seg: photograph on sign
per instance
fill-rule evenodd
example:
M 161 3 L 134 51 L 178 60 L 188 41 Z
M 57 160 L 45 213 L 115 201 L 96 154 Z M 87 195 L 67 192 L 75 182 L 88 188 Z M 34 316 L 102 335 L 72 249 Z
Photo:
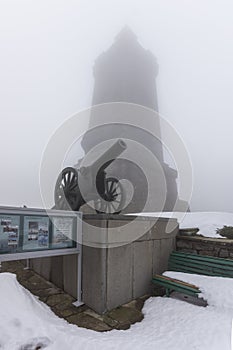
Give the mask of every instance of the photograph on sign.
M 19 228 L 20 218 L 19 216 L 11 215 L 0 215 L 0 253 L 6 252 L 9 253 L 13 253 L 17 251 L 19 239 Z
M 53 227 L 52 240 L 52 248 L 65 248 L 74 247 L 73 234 L 73 230 L 74 222 L 73 218 L 58 217 L 54 218 L 52 218 Z
M 29 250 L 48 249 L 49 247 L 49 218 L 47 217 L 31 216 L 25 216 L 24 219 L 23 243 L 23 250 Z

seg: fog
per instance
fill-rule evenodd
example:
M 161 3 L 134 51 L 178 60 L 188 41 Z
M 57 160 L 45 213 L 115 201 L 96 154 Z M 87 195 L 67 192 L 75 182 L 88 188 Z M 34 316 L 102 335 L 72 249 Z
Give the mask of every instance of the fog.
M 100 54 L 110 48 L 121 29 L 128 26 L 136 36 L 141 46 L 152 53 L 157 59 L 159 69 L 156 81 L 159 113 L 171 123 L 183 140 L 190 155 L 194 176 L 193 193 L 190 205 L 192 211 L 226 211 L 233 212 L 233 168 L 232 159 L 233 139 L 232 135 L 233 123 L 233 106 L 232 102 L 233 80 L 233 3 L 229 0 L 207 1 L 173 0 L 126 0 L 122 1 L 102 0 L 95 1 L 85 0 L 76 1 L 42 0 L 38 1 L 12 0 L 0 0 L 0 116 L 1 120 L 0 147 L 1 162 L 0 205 L 24 205 L 37 207 L 42 205 L 39 184 L 39 168 L 43 152 L 49 139 L 56 129 L 71 115 L 92 105 L 94 84 L 93 66 Z

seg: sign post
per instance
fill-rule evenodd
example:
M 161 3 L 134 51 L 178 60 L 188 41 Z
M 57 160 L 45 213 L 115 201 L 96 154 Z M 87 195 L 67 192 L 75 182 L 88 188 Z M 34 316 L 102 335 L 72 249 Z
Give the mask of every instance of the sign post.
M 37 258 L 65 255 L 77 254 L 78 260 L 77 272 L 78 274 L 77 279 L 78 283 L 77 288 L 77 301 L 73 304 L 79 307 L 82 303 L 81 281 L 82 267 L 82 213 L 80 212 L 57 210 L 49 210 L 25 208 L 5 207 L 0 207 L 0 266 L 2 261 L 8 261 Z

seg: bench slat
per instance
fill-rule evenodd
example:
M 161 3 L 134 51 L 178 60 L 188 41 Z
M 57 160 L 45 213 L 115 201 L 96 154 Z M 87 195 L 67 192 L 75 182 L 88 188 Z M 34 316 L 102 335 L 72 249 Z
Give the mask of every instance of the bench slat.
M 180 283 L 176 283 L 171 281 L 164 280 L 160 278 L 153 278 L 152 281 L 154 284 L 158 284 L 164 287 L 168 290 L 170 291 L 174 290 L 183 293 L 193 296 L 197 296 L 200 291 L 199 289 L 188 287 Z
M 228 272 L 221 269 L 217 269 L 217 268 L 211 270 L 205 269 L 196 268 L 195 266 L 192 267 L 187 265 L 187 266 L 174 263 L 170 263 L 168 266 L 168 270 L 173 271 L 175 267 L 177 271 L 184 272 L 195 273 L 204 275 L 219 276 L 230 278 L 233 278 L 233 274 L 232 272 Z
M 175 252 L 175 251 L 171 253 L 171 256 L 175 256 L 184 257 L 195 260 L 202 261 L 216 262 L 217 263 L 220 265 L 224 265 L 231 266 L 233 267 L 233 260 L 221 258 L 208 256 L 198 255 L 197 254 L 185 253 Z
M 161 275 L 156 275 L 152 278 L 154 279 L 158 279 L 166 281 L 180 284 L 190 288 L 192 288 L 196 290 L 199 290 L 199 288 L 193 284 L 188 283 L 181 280 L 172 278 L 167 276 Z
M 174 262 L 188 263 L 197 265 L 202 266 L 206 266 L 212 268 L 216 268 L 214 267 L 225 269 L 223 270 L 233 271 L 233 265 L 232 267 L 227 265 L 221 265 L 217 263 L 219 262 L 213 261 L 214 262 L 206 261 L 205 262 L 203 261 L 195 260 L 190 258 L 178 256 L 175 256 L 171 255 L 169 259 L 169 261 Z
M 202 270 L 194 267 L 184 266 L 177 264 L 169 264 L 168 269 L 172 271 L 184 272 L 188 273 L 192 273 L 204 275 L 214 276 L 230 277 L 232 277 L 228 275 L 226 276 L 223 271 L 212 271 Z M 223 275 L 224 273 L 224 276 Z
M 233 278 L 233 260 L 206 256 L 188 253 L 176 252 L 172 252 L 169 259 L 168 265 L 168 269 L 172 271 L 203 275 L 224 277 Z M 168 297 L 171 291 L 175 290 L 175 291 L 189 295 L 197 297 L 201 292 L 197 286 L 188 283 L 172 278 L 165 276 L 156 275 L 151 281 L 155 284 L 159 284 L 166 288 L 166 293 Z
M 212 257 L 187 253 L 172 252 L 169 259 L 168 266 L 169 270 L 174 270 L 182 272 L 191 273 L 214 276 L 220 276 L 224 277 L 233 278 L 233 261 L 228 259 L 218 258 Z

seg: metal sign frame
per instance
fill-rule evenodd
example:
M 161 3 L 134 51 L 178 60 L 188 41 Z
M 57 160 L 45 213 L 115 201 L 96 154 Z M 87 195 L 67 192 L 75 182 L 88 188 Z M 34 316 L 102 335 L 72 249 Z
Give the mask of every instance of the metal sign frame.
M 65 255 L 77 254 L 77 301 L 73 304 L 76 306 L 82 305 L 82 288 L 81 284 L 82 278 L 82 213 L 80 212 L 57 210 L 52 209 L 46 210 L 45 209 L 29 208 L 5 207 L 0 206 L 0 215 L 7 216 L 20 216 L 19 227 L 20 225 L 19 234 L 20 238 L 23 239 L 23 233 L 24 217 L 29 216 L 41 218 L 42 217 L 48 218 L 50 226 L 52 225 L 51 218 L 72 218 L 75 222 L 75 227 L 76 229 L 72 231 L 73 235 L 72 240 L 74 247 L 64 248 L 57 248 L 59 249 L 48 247 L 47 249 L 43 248 L 40 250 L 32 250 L 28 251 L 23 249 L 23 242 L 21 242 L 22 247 L 20 251 L 14 252 L 4 253 L 0 253 L 0 266 L 3 261 L 23 260 L 28 259 L 39 258 L 56 256 Z

